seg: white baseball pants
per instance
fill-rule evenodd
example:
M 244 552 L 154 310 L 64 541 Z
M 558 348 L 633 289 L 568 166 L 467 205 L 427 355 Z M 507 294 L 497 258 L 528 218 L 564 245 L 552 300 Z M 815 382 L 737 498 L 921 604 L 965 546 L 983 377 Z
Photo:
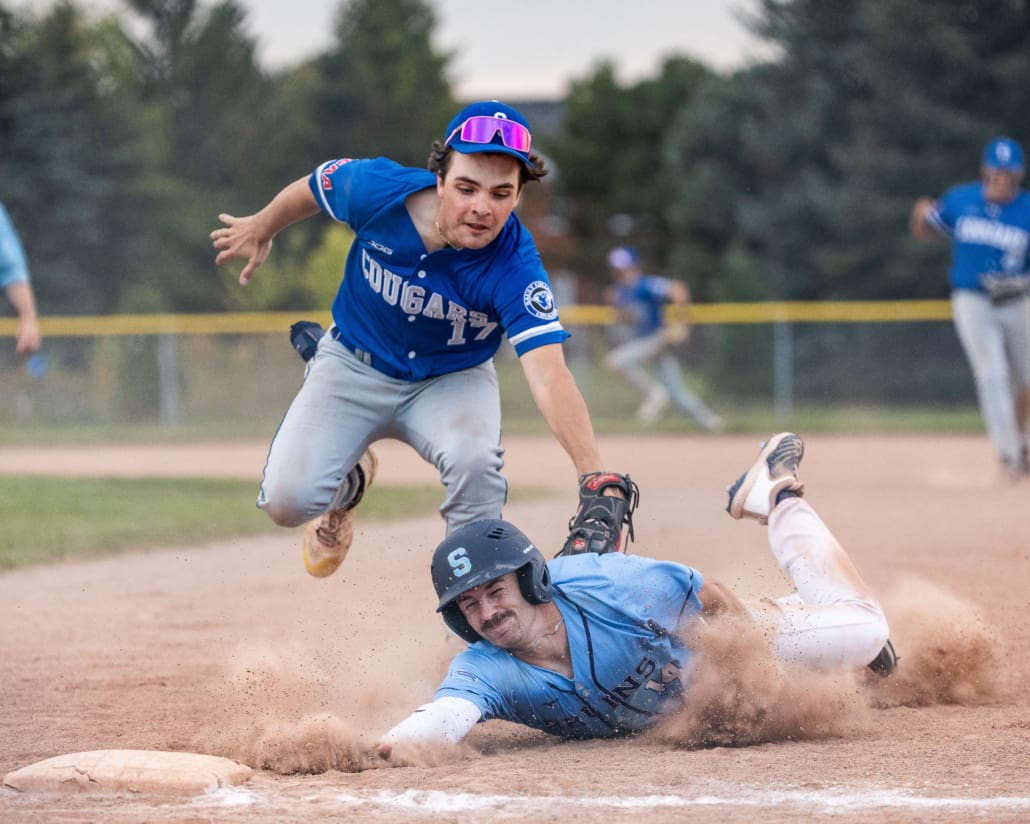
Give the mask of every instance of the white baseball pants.
M 768 538 L 772 552 L 780 567 L 796 586 L 796 594 L 782 599 L 765 599 L 748 607 L 757 622 L 768 630 L 774 652 L 780 660 L 820 669 L 843 668 L 861 669 L 875 659 L 888 641 L 889 628 L 883 611 L 843 549 L 810 505 L 801 498 L 788 498 L 773 509 L 768 521 Z

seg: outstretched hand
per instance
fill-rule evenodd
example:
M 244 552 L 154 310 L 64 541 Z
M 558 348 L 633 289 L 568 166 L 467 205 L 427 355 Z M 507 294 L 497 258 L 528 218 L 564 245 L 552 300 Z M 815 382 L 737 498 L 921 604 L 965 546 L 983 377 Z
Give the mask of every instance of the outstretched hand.
M 363 771 L 366 770 L 386 768 L 396 766 L 403 766 L 404 762 L 397 762 L 392 759 L 393 751 L 392 745 L 388 743 L 378 742 L 362 752 L 360 756 L 359 769 Z
M 246 264 L 239 276 L 239 283 L 245 286 L 268 256 L 272 247 L 272 240 L 262 238 L 258 231 L 258 222 L 256 216 L 236 217 L 222 212 L 218 217 L 227 227 L 213 230 L 210 235 L 215 249 L 219 251 L 215 259 L 216 266 L 235 260 L 245 260 Z

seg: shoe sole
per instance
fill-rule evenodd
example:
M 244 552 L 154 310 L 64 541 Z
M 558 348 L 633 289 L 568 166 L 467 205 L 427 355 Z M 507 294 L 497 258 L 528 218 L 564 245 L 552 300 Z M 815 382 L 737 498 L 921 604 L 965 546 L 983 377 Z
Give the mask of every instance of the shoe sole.
M 763 446 L 759 456 L 748 470 L 733 484 L 728 488 L 729 498 L 726 510 L 734 519 L 741 519 L 747 516 L 744 508 L 748 497 L 755 484 L 764 473 L 769 473 L 768 458 L 772 455 L 785 439 L 798 437 L 792 433 L 780 433 L 770 438 Z M 803 442 L 798 438 L 801 447 L 797 459 L 798 463 L 802 459 L 804 451 Z
M 361 474 L 361 486 L 355 498 L 348 506 L 343 515 L 345 522 L 340 526 L 347 529 L 349 540 L 338 550 L 338 554 L 325 554 L 317 561 L 312 560 L 310 549 L 310 542 L 318 539 L 311 535 L 309 530 L 310 524 L 305 528 L 302 551 L 305 570 L 314 577 L 322 578 L 330 576 L 339 568 L 346 556 L 353 540 L 353 526 L 345 521 L 354 519 L 353 511 L 359 504 L 374 480 L 378 466 L 378 460 L 373 450 L 368 448 L 355 468 Z M 321 520 L 321 516 L 310 523 L 315 524 Z
M 334 554 L 323 553 L 321 558 L 316 561 L 312 559 L 310 551 L 310 541 L 318 539 L 311 534 L 314 530 L 308 528 L 320 521 L 321 517 L 313 521 L 305 529 L 303 545 L 303 559 L 306 571 L 313 577 L 322 578 L 332 575 L 339 567 L 346 557 L 353 539 L 353 528 L 345 523 L 341 523 L 341 529 L 347 528 L 350 538 L 345 545 L 341 545 Z M 352 510 L 348 510 L 342 517 L 346 520 L 353 518 Z

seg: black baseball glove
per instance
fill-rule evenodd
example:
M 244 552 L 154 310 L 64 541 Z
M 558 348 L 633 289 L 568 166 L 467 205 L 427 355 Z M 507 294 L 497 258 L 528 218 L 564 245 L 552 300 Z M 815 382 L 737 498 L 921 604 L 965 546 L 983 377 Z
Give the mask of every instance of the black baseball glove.
M 980 276 L 981 283 L 988 295 L 990 302 L 996 306 L 1001 306 L 1030 295 L 1030 275 L 1024 274 L 1008 274 L 989 272 Z
M 290 332 L 290 342 L 305 362 L 309 361 L 315 354 L 319 342 L 326 332 L 319 323 L 311 321 L 298 321 L 291 325 Z
M 579 480 L 579 507 L 569 524 L 569 535 L 558 556 L 562 556 L 593 552 L 602 554 L 621 551 L 623 525 L 628 528 L 628 542 L 634 539 L 632 516 L 638 506 L 639 498 L 639 489 L 628 475 L 606 472 L 596 472 L 583 475 Z M 622 496 L 605 495 L 604 491 L 611 488 L 618 491 Z

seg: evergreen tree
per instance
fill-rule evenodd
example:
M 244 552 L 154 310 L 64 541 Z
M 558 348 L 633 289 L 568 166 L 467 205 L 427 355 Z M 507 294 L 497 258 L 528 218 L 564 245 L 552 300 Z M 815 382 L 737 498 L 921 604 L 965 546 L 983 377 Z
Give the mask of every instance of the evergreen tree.
M 269 183 L 254 178 L 250 165 L 261 154 L 263 135 L 270 125 L 263 115 L 263 104 L 270 92 L 269 81 L 256 63 L 254 43 L 245 30 L 245 15 L 233 0 L 200 9 L 194 0 L 129 0 L 148 25 L 148 31 L 137 40 L 140 73 L 139 108 L 148 129 L 148 173 L 144 181 L 148 202 L 148 239 L 147 264 L 123 295 L 123 307 L 130 310 L 200 311 L 226 308 L 232 286 L 228 277 L 216 277 L 208 232 L 217 225 L 217 212 L 241 206 L 241 211 L 253 209 L 260 198 L 268 196 Z
M 567 202 L 572 230 L 580 242 L 580 267 L 602 281 L 608 277 L 603 264 L 605 250 L 615 243 L 628 241 L 641 248 L 656 265 L 665 265 L 669 259 L 667 206 L 672 190 L 672 181 L 664 175 L 660 146 L 672 128 L 677 111 L 690 106 L 698 89 L 712 75 L 704 66 L 685 58 L 666 59 L 657 77 L 626 86 L 620 84 L 610 63 L 601 63 L 588 78 L 574 83 L 567 98 L 563 132 L 544 142 L 544 148 L 556 163 L 556 193 Z
M 109 21 L 93 26 L 71 3 L 58 3 L 45 16 L 20 18 L 0 11 L 0 197 L 9 210 L 26 248 L 38 301 L 43 314 L 75 314 L 110 311 L 118 302 L 122 274 L 136 270 L 141 253 L 142 213 L 136 182 L 140 173 L 139 133 L 130 102 L 120 92 L 112 77 L 130 49 L 121 29 Z
M 976 177 L 978 152 L 991 134 L 1008 133 L 1020 140 L 1030 94 L 1023 79 L 1030 63 L 1030 7 L 1025 0 L 991 0 L 979 4 L 954 0 L 850 0 L 829 4 L 813 0 L 763 0 L 754 24 L 758 33 L 777 46 L 778 58 L 738 74 L 716 87 L 696 111 L 685 110 L 666 147 L 666 174 L 680 186 L 672 210 L 680 257 L 689 257 L 704 226 L 712 230 L 712 212 L 726 228 L 709 235 L 709 249 L 715 260 L 731 253 L 754 263 L 764 293 L 785 299 L 942 297 L 948 291 L 943 273 L 947 251 L 942 247 L 918 247 L 907 238 L 906 217 L 916 195 L 938 193 L 956 180 Z M 720 194 L 711 168 L 721 169 L 729 192 Z
M 335 46 L 318 59 L 319 87 L 315 93 L 314 121 L 318 128 L 314 138 L 320 159 L 344 156 L 353 157 L 385 156 L 409 165 L 425 166 L 434 137 L 439 139 L 455 107 L 445 75 L 450 56 L 436 52 L 431 41 L 436 21 L 430 5 L 422 0 L 344 0 L 337 12 Z

